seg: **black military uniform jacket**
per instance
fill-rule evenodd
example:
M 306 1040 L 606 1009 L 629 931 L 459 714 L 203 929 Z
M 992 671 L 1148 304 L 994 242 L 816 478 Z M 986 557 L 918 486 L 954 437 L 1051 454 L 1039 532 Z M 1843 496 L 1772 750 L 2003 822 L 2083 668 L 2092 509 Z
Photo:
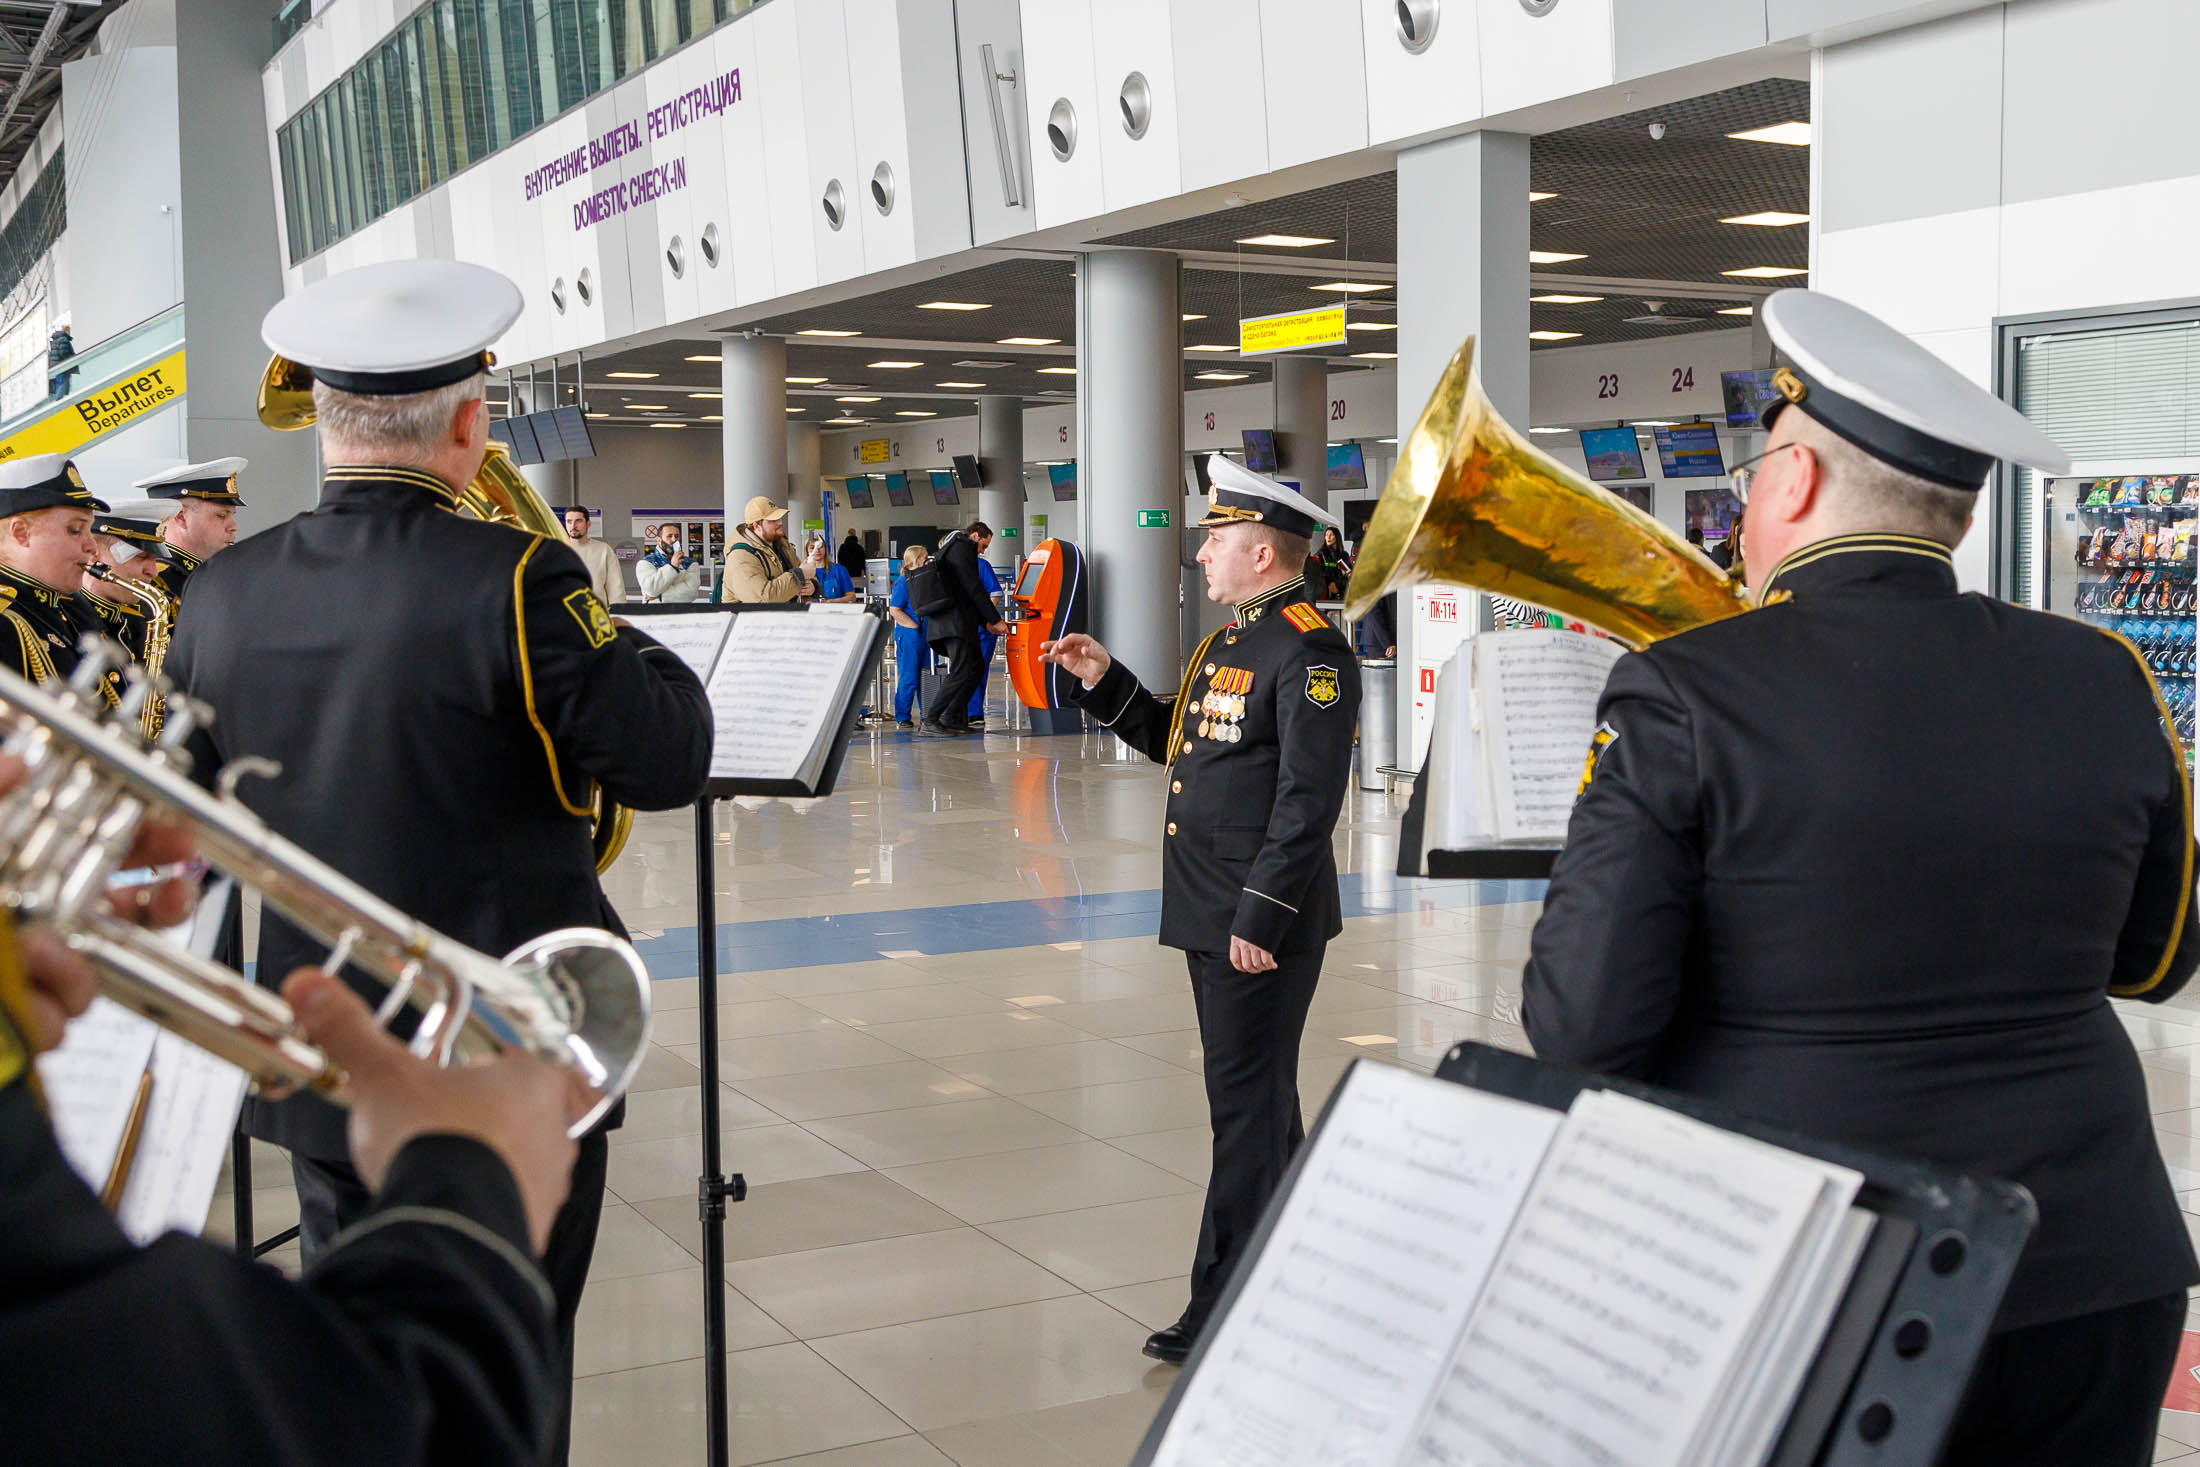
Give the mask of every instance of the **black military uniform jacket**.
M 167 556 L 157 573 L 161 589 L 171 598 L 172 603 L 180 599 L 191 576 L 206 563 L 173 545 L 167 545 Z
M 1305 599 L 1304 582 L 1295 579 L 1238 608 L 1238 622 L 1209 636 L 1193 656 L 1174 699 L 1153 696 L 1122 663 L 1114 663 L 1091 690 L 1073 683 L 1072 697 L 1121 738 L 1169 770 L 1170 785 L 1163 851 L 1161 944 L 1193 952 L 1224 954 L 1233 935 L 1273 953 L 1321 946 L 1342 929 L 1332 836 L 1348 786 L 1360 691 L 1357 663 L 1347 642 Z
M 142 662 L 152 622 L 151 614 L 142 606 L 134 603 L 112 602 L 81 591 L 79 596 L 85 624 L 113 640 L 125 650 L 133 661 Z M 127 594 L 117 590 L 116 596 Z
M 244 781 L 240 796 L 275 829 L 432 928 L 495 957 L 549 930 L 580 924 L 622 930 L 596 878 L 588 815 L 598 790 L 637 809 L 666 809 L 698 798 L 707 774 L 713 725 L 700 681 L 676 655 L 637 630 L 614 628 L 578 558 L 560 541 L 457 516 L 451 490 L 431 475 L 399 467 L 331 468 L 318 508 L 229 548 L 193 574 L 165 669 L 178 685 L 217 710 L 207 743 L 218 760 L 261 755 L 282 763 L 280 777 Z M 310 1096 L 247 1109 L 252 1132 L 319 1159 L 345 1158 L 343 1113 Z M 272 916 L 261 928 L 257 975 L 268 984 L 326 950 Z
M 26 1082 L 0 1087 L 0 1417 L 7 1461 L 42 1467 L 228 1462 L 266 1467 L 535 1462 L 547 1448 L 560 1359 L 553 1341 L 551 1292 L 533 1261 L 521 1198 L 507 1167 L 481 1142 L 452 1136 L 415 1139 L 395 1158 L 371 1213 L 298 1283 L 204 1241 L 172 1232 L 144 1249 L 132 1244 L 66 1163 Z
M 0 661 L 0 665 L 34 682 L 67 681 L 81 660 L 81 640 L 86 634 L 114 635 L 82 593 L 59 591 L 11 567 L 0 565 Z M 109 706 L 118 705 L 122 683 L 120 672 L 111 672 L 104 681 L 103 694 Z
M 2132 647 L 2075 622 L 1958 591 L 1948 551 L 1926 540 L 1855 535 L 1798 550 L 1766 582 L 1764 607 L 1660 642 L 1615 664 L 1603 697 L 1591 771 L 1557 863 L 1524 977 L 1525 1027 L 1540 1056 L 1701 1094 L 1804 1133 L 2024 1183 L 2038 1200 L 2041 1221 L 1999 1317 L 2002 1329 L 2042 1323 L 2180 1292 L 2200 1276 L 2153 1134 L 2140 1067 L 2107 995 L 2165 999 L 2185 982 L 2200 954 L 2187 778 L 2150 679 Z

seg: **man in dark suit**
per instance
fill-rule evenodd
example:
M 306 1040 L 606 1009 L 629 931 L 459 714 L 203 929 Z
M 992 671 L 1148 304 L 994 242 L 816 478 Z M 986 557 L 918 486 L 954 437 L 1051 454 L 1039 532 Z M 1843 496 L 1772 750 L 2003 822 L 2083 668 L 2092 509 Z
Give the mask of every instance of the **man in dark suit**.
M 1540 1056 L 1670 1086 L 1814 1136 L 2023 1183 L 2041 1215 L 1942 1463 L 1951 1467 L 2135 1467 L 2151 1460 L 2157 1409 L 2177 1351 L 2196 1261 L 2154 1137 L 2140 1067 L 2109 996 L 2161 1001 L 2184 984 L 2200 956 L 2187 767 L 2147 668 L 2129 644 L 2080 624 L 1958 591 L 1951 555 L 1996 457 L 2067 473 L 2064 454 L 2011 409 L 1872 317 L 1828 297 L 1792 290 L 1762 308 L 1773 339 L 1791 359 L 1766 417 L 1770 446 L 1746 485 L 1746 544 L 1764 574 L 1757 610 L 1661 641 L 1613 667 L 1589 766 L 1524 974 L 1524 1023 Z
M 1174 697 L 1156 696 L 1090 636 L 1072 633 L 1041 650 L 1083 682 L 1070 696 L 1116 735 L 1168 769 L 1159 942 L 1185 951 L 1202 1043 L 1213 1138 L 1213 1163 L 1187 1307 L 1179 1321 L 1149 1338 L 1144 1353 L 1171 1364 L 1186 1360 L 1304 1134 L 1296 1083 L 1299 1045 L 1327 942 L 1341 930 L 1341 906 L 1331 841 L 1348 783 L 1359 698 L 1358 664 L 1346 640 L 1314 607 L 1302 575 L 1311 534 L 1334 518 L 1293 490 L 1217 456 L 1208 459 L 1214 496 L 1200 553 L 1211 600 L 1236 606 L 1236 622 L 1210 635 L 1188 662 Z
M 949 659 L 949 670 L 936 686 L 926 713 L 924 728 L 936 734 L 962 734 L 970 731 L 968 704 L 982 677 L 981 632 L 1006 633 L 999 609 L 985 589 L 977 563 L 994 536 L 992 529 L 982 521 L 975 521 L 949 538 L 936 561 L 937 576 L 956 601 L 947 611 L 926 614 L 926 635 L 931 646 Z
M 334 275 L 277 305 L 262 328 L 270 347 L 313 371 L 326 474 L 319 508 L 233 547 L 194 573 L 167 666 L 179 686 L 217 709 L 210 749 L 223 762 L 252 754 L 279 761 L 281 773 L 244 783 L 241 797 L 274 828 L 428 926 L 496 957 L 547 931 L 574 925 L 621 929 L 597 879 L 589 819 L 598 795 L 640 809 L 665 809 L 695 800 L 706 778 L 712 726 L 701 684 L 676 654 L 609 618 L 579 560 L 561 540 L 458 516 L 456 500 L 485 454 L 484 349 L 519 313 L 518 289 L 492 270 L 449 262 L 409 261 Z M 342 1114 L 311 1096 L 248 1107 L 247 1130 L 292 1150 L 307 1263 L 364 1211 L 369 1195 L 345 1157 Z M 571 1193 L 544 1254 L 567 1354 L 603 1198 L 606 1142 L 600 1129 L 582 1140 Z M 269 977 L 324 958 L 324 948 L 273 916 L 261 926 L 258 972 Z

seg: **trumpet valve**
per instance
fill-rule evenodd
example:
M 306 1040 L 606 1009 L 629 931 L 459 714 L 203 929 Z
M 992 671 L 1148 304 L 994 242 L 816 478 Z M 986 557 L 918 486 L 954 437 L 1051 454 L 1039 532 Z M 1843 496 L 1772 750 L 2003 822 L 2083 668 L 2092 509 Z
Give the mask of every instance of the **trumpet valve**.
M 153 698 L 165 696 L 172 691 L 173 686 L 164 676 L 139 674 L 130 677 L 117 712 L 121 720 L 134 723 L 141 717 L 146 706 Z
M 87 634 L 79 642 L 81 658 L 68 680 L 68 687 L 82 698 L 93 698 L 102 682 L 108 674 L 127 663 L 127 657 L 117 645 L 105 637 Z

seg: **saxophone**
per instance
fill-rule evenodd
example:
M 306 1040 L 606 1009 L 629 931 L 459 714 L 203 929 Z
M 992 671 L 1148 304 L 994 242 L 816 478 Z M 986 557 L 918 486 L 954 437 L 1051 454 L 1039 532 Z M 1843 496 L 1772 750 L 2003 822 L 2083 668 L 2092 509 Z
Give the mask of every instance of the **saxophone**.
M 94 563 L 87 573 L 137 601 L 147 613 L 148 622 L 141 662 L 148 691 L 139 714 L 140 731 L 148 741 L 156 740 L 161 732 L 166 707 L 161 673 L 173 633 L 175 604 L 173 598 L 155 584 L 122 578 L 105 565 Z

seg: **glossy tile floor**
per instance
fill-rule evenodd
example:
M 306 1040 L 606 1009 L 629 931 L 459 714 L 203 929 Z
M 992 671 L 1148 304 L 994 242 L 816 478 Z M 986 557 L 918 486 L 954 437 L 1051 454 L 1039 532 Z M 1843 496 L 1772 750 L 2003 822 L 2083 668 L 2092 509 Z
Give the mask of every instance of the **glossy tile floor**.
M 721 806 L 715 831 L 724 1165 L 747 1176 L 749 1199 L 729 1209 L 727 1310 L 733 1461 L 829 1467 L 1122 1467 L 1175 1377 L 1138 1354 L 1142 1338 L 1181 1310 L 1207 1166 L 1208 1139 L 1195 1022 L 1181 957 L 1154 944 L 1163 785 L 1156 769 L 1103 736 L 1039 738 L 1001 727 L 996 685 L 994 730 L 983 739 L 915 740 L 894 732 L 858 737 L 836 796 L 805 805 L 753 800 Z M 702 1460 L 699 1061 L 692 811 L 644 816 L 607 885 L 658 979 L 656 1040 L 610 1154 L 609 1193 L 578 1341 L 574 1462 L 585 1467 L 686 1467 Z M 1301 1097 L 1310 1116 L 1354 1057 L 1429 1069 L 1462 1038 L 1526 1049 L 1516 1018 L 1519 970 L 1538 907 L 1534 885 L 1397 882 L 1393 877 L 1398 810 L 1385 795 L 1353 793 L 1335 839 L 1349 919 L 1328 954 L 1301 1055 Z M 2125 1016 L 2145 1062 L 2165 1155 L 2188 1206 L 2200 1199 L 2200 994 Z M 259 1148 L 256 1231 L 265 1236 L 296 1218 L 280 1154 Z M 2200 1460 L 2200 1415 L 2164 1411 L 2157 1461 Z M 225 1231 L 229 1202 L 218 1198 L 212 1235 Z

